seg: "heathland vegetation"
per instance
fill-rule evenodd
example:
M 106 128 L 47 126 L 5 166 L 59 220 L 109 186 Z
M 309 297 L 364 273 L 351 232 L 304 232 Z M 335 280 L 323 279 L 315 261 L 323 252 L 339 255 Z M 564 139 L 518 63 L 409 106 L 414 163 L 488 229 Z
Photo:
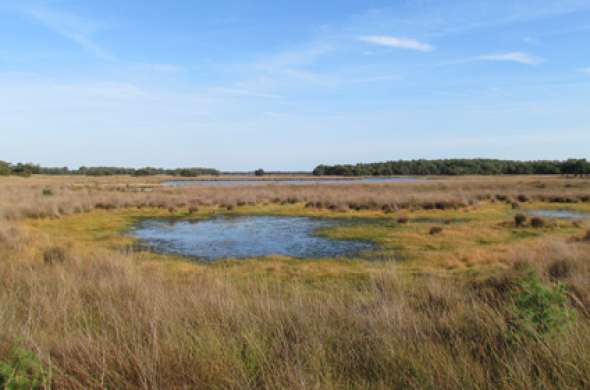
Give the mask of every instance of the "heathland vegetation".
M 361 163 L 354 165 L 336 165 L 332 166 L 320 165 L 313 170 L 313 175 L 350 176 L 380 176 L 403 175 L 512 175 L 534 174 L 539 175 L 552 174 L 575 175 L 590 175 L 590 162 L 584 159 L 572 159 L 564 161 L 519 161 L 484 159 L 447 159 L 445 160 L 404 160 L 373 163 Z
M 590 180 L 550 176 L 518 176 L 441 178 L 411 183 L 323 185 L 257 185 L 245 187 L 162 186 L 162 177 L 136 177 L 36 176 L 29 177 L 0 177 L 0 385 L 12 388 L 301 388 L 437 388 L 525 389 L 534 388 L 589 388 L 590 384 L 590 236 L 588 221 L 531 217 L 529 212 L 536 209 L 590 211 Z M 320 216 L 354 222 L 321 232 L 328 237 L 366 239 L 379 245 L 369 257 L 315 260 L 277 257 L 204 263 L 144 251 L 124 232 L 138 219 L 149 217 L 200 219 L 219 214 L 235 215 L 266 214 Z

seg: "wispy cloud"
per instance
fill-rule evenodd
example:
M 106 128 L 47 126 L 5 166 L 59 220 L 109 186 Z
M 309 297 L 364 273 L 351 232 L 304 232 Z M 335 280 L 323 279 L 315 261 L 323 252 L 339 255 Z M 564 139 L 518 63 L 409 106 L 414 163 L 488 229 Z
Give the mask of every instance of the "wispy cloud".
M 70 13 L 65 12 L 44 6 L 35 6 L 22 8 L 23 12 L 42 24 L 47 28 L 78 45 L 85 50 L 92 53 L 98 57 L 105 59 L 114 59 L 112 53 L 102 47 L 93 39 L 93 35 L 105 27 L 95 22 Z
M 513 62 L 528 65 L 537 65 L 545 61 L 541 58 L 522 52 L 509 52 L 507 53 L 503 53 L 483 55 L 478 57 L 477 60 L 488 61 Z
M 434 50 L 434 48 L 431 44 L 424 43 L 412 38 L 402 37 L 387 36 L 381 35 L 373 35 L 371 36 L 362 36 L 358 38 L 360 41 L 375 45 L 404 49 L 414 50 L 424 52 L 430 52 Z
M 590 75 L 590 67 L 585 68 L 581 69 L 582 72 L 588 74 L 586 75 Z

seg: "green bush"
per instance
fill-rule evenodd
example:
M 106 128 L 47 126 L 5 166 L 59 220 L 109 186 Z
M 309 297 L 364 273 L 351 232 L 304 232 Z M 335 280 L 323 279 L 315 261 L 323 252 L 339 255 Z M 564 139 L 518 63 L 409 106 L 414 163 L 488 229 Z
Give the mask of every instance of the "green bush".
M 48 188 L 44 188 L 42 191 L 42 195 L 45 196 L 51 196 L 55 194 L 53 192 L 52 189 Z
M 527 219 L 526 215 L 522 214 L 517 214 L 514 218 L 515 224 L 516 226 L 521 227 L 526 223 Z
M 520 283 L 514 298 L 514 304 L 512 310 L 515 319 L 513 323 L 512 333 L 517 340 L 529 339 L 540 340 L 546 337 L 560 332 L 566 328 L 572 321 L 575 313 L 571 310 L 568 303 L 567 292 L 566 286 L 559 282 L 549 287 L 544 285 L 536 273 L 530 272 Z
M 0 388 L 14 390 L 27 390 L 39 388 L 46 382 L 46 375 L 42 364 L 35 354 L 25 349 L 18 342 L 12 349 L 6 358 L 0 361 Z

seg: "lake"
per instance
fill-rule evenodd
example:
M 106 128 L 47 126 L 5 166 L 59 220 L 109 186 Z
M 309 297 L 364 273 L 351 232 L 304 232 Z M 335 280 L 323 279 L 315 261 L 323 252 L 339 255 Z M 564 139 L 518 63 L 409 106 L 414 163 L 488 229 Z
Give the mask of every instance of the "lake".
M 354 256 L 375 246 L 369 242 L 350 240 L 336 240 L 318 236 L 317 230 L 338 225 L 340 222 L 329 219 L 302 217 L 268 216 L 247 216 L 231 217 L 219 216 L 204 220 L 187 220 L 171 221 L 159 219 L 144 220 L 135 225 L 129 233 L 138 238 L 141 246 L 158 253 L 175 254 L 210 261 L 219 259 L 260 257 L 274 255 L 283 255 L 298 258 L 316 258 Z
M 166 180 L 160 184 L 171 186 L 189 186 L 193 185 L 216 186 L 237 186 L 260 185 L 271 184 L 275 185 L 279 184 L 284 185 L 313 185 L 336 184 L 360 184 L 383 183 L 392 183 L 415 182 L 427 179 L 420 179 L 409 177 L 377 177 L 373 178 L 347 179 L 273 179 L 269 180 L 257 179 L 190 179 L 182 180 L 184 179 Z

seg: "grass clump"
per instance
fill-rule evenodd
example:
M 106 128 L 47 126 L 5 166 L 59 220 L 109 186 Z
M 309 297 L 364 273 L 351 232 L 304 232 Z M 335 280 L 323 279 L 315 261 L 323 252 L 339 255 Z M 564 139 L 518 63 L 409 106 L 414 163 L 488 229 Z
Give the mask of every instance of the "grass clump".
M 432 227 L 429 231 L 429 234 L 432 235 L 438 235 L 442 233 L 443 232 L 443 228 L 438 226 L 434 226 L 436 227 Z
M 397 222 L 400 224 L 407 224 L 409 222 L 409 218 L 407 216 L 403 215 L 397 218 Z
M 532 227 L 537 228 L 541 228 L 545 227 L 546 223 L 544 219 L 540 217 L 533 217 L 530 222 Z
M 525 225 L 527 221 L 527 216 L 523 214 L 516 214 L 514 218 L 515 225 L 518 227 L 521 227 Z
M 567 291 L 565 285 L 559 282 L 552 286 L 545 286 L 536 273 L 530 272 L 520 283 L 519 289 L 514 298 L 514 305 L 512 309 L 515 319 L 512 331 L 515 338 L 519 340 L 528 339 L 541 340 L 545 338 L 561 332 L 571 323 L 574 317 L 574 313 L 568 303 Z
M 45 196 L 53 196 L 54 194 L 53 190 L 51 188 L 47 188 L 47 187 L 42 190 L 42 195 Z
M 66 260 L 67 255 L 65 249 L 61 247 L 55 246 L 45 249 L 43 252 L 43 259 L 44 263 L 49 265 L 53 264 L 62 263 Z
M 46 375 L 42 364 L 35 354 L 22 347 L 20 341 L 9 351 L 8 356 L 0 361 L 0 388 L 10 390 L 28 390 L 40 388 L 46 383 Z

